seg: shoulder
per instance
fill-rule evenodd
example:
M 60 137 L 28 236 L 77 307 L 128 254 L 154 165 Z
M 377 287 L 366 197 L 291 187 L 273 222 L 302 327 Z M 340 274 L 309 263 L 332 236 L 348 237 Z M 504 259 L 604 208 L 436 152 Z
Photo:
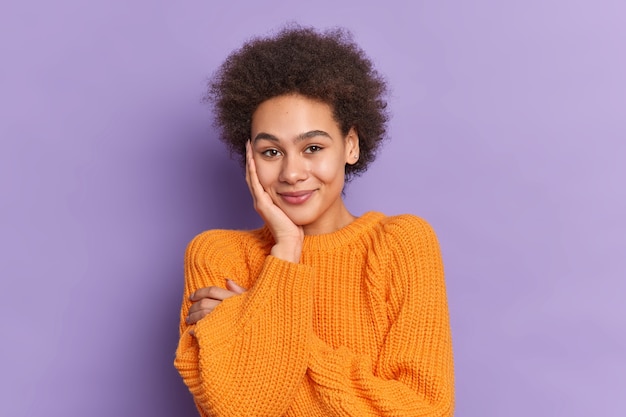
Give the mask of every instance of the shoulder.
M 400 215 L 385 217 L 381 222 L 382 229 L 390 242 L 403 246 L 413 246 L 426 243 L 431 244 L 437 244 L 437 237 L 432 227 L 427 221 L 420 217 L 410 214 L 402 214 Z
M 415 302 L 411 304 L 415 309 L 421 303 L 425 303 L 432 295 L 445 294 L 445 288 L 444 269 L 438 241 L 433 229 L 427 221 L 414 215 L 405 214 L 385 218 L 384 223 L 385 235 L 390 258 L 389 266 L 389 281 L 388 286 L 391 314 L 394 315 L 399 311 L 405 301 L 410 300 Z
M 238 284 L 248 288 L 252 285 L 251 276 L 256 275 L 249 273 L 261 265 L 263 260 L 268 254 L 272 244 L 271 235 L 266 228 L 247 231 L 241 230 L 225 230 L 219 229 L 205 231 L 194 237 L 188 245 L 185 256 L 186 280 L 195 280 L 195 288 L 212 285 L 222 285 L 225 278 L 235 279 Z
M 442 262 L 438 239 L 431 225 L 424 219 L 414 215 L 408 214 L 387 217 L 383 220 L 381 226 L 384 231 L 385 241 L 389 251 L 392 253 L 393 260 L 393 265 L 402 269 L 418 270 L 435 268 L 440 270 Z
M 268 237 L 265 229 L 246 230 L 236 230 L 214 229 L 205 231 L 195 236 L 187 246 L 187 256 L 193 258 L 199 256 L 206 258 L 218 257 L 223 256 L 235 257 L 239 254 L 244 254 L 248 252 L 257 250 L 261 251 L 272 243 L 268 241 Z
M 361 237 L 360 242 L 366 242 L 366 246 L 373 246 L 376 251 L 386 254 L 395 250 L 415 248 L 426 245 L 428 246 L 433 245 L 438 246 L 437 239 L 434 230 L 427 221 L 420 217 L 410 214 L 403 214 L 391 216 L 387 216 L 379 212 L 368 212 L 359 219 L 361 227 L 359 233 Z
M 440 253 L 438 240 L 434 231 L 430 224 L 422 218 L 411 214 L 405 214 L 389 216 L 376 212 L 369 212 L 366 216 L 368 227 L 361 241 L 365 242 L 366 250 L 377 259 L 381 259 L 382 265 L 389 265 L 390 261 L 394 265 L 410 264 L 417 265 L 425 261 L 440 262 Z

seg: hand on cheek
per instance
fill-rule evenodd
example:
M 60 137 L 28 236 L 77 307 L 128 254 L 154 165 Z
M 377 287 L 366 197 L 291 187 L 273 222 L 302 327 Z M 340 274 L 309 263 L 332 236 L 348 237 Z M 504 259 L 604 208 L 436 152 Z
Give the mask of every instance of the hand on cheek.
M 246 142 L 246 181 L 250 190 L 253 200 L 255 209 L 263 219 L 269 228 L 273 236 L 276 243 L 272 249 L 271 255 L 292 262 L 299 262 L 304 234 L 303 228 L 293 223 L 289 218 L 272 200 L 270 196 L 263 188 L 258 178 L 256 166 L 253 156 L 253 150 L 250 141 Z

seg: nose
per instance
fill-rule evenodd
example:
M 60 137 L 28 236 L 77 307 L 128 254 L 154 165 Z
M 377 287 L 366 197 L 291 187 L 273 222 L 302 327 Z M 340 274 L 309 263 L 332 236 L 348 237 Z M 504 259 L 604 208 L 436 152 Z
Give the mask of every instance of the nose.
M 282 182 L 293 185 L 300 181 L 306 180 L 308 177 L 308 173 L 309 169 L 307 161 L 300 156 L 291 154 L 293 155 L 288 155 L 283 158 L 279 179 Z

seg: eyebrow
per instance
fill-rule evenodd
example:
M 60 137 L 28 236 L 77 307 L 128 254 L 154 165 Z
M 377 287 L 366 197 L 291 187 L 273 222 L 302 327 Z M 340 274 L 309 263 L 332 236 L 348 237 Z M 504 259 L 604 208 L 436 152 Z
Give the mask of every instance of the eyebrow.
M 332 138 L 327 132 L 319 130 L 312 130 L 298 135 L 295 140 L 295 142 L 301 141 L 315 137 L 320 136 L 326 137 L 332 140 Z M 254 141 L 255 142 L 259 140 L 268 140 L 272 141 L 279 142 L 279 139 L 275 136 L 271 134 L 263 132 L 260 132 L 255 136 Z

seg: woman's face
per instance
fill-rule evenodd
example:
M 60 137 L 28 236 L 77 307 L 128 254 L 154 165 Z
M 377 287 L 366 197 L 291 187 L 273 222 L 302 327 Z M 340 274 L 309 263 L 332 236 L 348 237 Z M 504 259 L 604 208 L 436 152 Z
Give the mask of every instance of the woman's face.
M 285 95 L 272 98 L 260 104 L 252 116 L 251 131 L 251 139 L 254 159 L 260 183 L 276 205 L 281 208 L 294 223 L 304 227 L 305 234 L 319 234 L 332 232 L 350 223 L 353 218 L 344 206 L 341 196 L 344 184 L 346 163 L 353 164 L 358 160 L 358 137 L 353 128 L 344 138 L 328 104 L 298 95 Z

